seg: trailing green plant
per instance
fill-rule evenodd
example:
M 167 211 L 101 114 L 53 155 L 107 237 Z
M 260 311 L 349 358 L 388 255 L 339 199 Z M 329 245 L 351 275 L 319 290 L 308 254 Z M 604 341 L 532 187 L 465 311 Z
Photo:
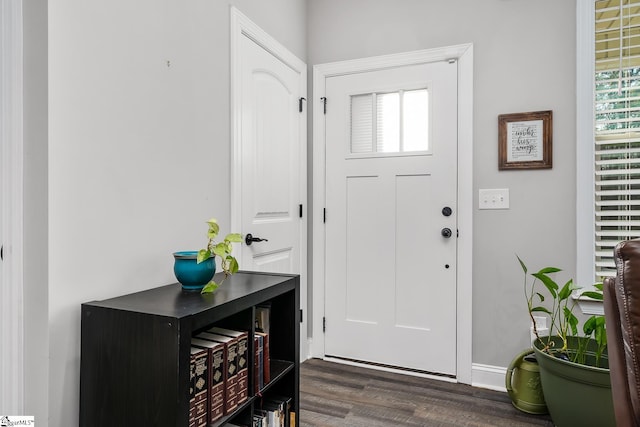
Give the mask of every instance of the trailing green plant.
M 546 267 L 529 275 L 534 278 L 529 285 L 528 280 L 528 269 L 522 260 L 517 257 L 524 273 L 524 292 L 527 304 L 528 313 L 533 324 L 533 331 L 537 341 L 543 346 L 542 351 L 579 364 L 590 364 L 587 358 L 587 349 L 590 337 L 594 339 L 597 345 L 595 352 L 595 366 L 600 366 L 602 356 L 606 350 L 607 341 L 604 316 L 596 315 L 591 316 L 584 322 L 582 330 L 583 336 L 578 335 L 579 319 L 572 313 L 578 300 L 571 296 L 581 289 L 570 279 L 561 287 L 550 275 L 563 270 L 555 267 Z M 539 335 L 534 315 L 541 312 L 549 317 L 549 334 L 543 338 Z M 600 281 L 594 285 L 594 290 L 588 290 L 577 293 L 578 297 L 584 296 L 597 300 L 603 300 L 603 285 Z M 554 342 L 551 336 L 559 336 L 562 342 L 562 348 L 554 348 Z M 538 290 L 538 283 L 542 284 L 546 290 L 547 296 Z M 545 302 L 549 296 L 552 303 Z
M 219 231 L 219 225 L 215 217 L 207 221 L 208 227 L 207 237 L 208 241 L 206 248 L 200 249 L 197 255 L 197 263 L 200 263 L 210 258 L 217 256 L 221 259 L 220 267 L 225 274 L 220 283 L 216 283 L 213 279 L 203 287 L 201 293 L 212 293 L 222 284 L 227 277 L 234 274 L 239 270 L 239 266 L 237 260 L 232 254 L 233 247 L 232 244 L 242 242 L 242 235 L 238 233 L 230 233 L 225 236 L 224 240 L 216 243 L 215 239 L 218 235 Z

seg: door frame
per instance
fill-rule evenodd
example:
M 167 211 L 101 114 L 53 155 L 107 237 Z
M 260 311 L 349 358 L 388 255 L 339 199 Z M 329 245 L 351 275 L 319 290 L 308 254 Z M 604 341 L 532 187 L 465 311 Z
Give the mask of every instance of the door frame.
M 231 230 L 240 230 L 242 223 L 242 198 L 240 192 L 242 188 L 242 158 L 241 154 L 242 118 L 241 55 L 241 38 L 246 36 L 292 69 L 300 75 L 300 85 L 299 90 L 302 98 L 307 98 L 307 65 L 235 7 L 231 5 L 230 12 L 230 53 L 231 57 L 230 78 L 231 94 L 230 98 L 231 126 L 231 183 L 230 188 L 231 222 Z M 309 353 L 307 335 L 307 233 L 309 212 L 307 198 L 307 105 L 303 105 L 304 109 L 300 114 L 299 143 L 299 180 L 300 202 L 303 206 L 303 215 L 300 221 L 300 299 L 301 317 L 300 333 L 300 352 L 301 360 L 306 360 Z M 243 261 L 240 255 L 238 259 L 240 267 Z
M 421 64 L 446 60 L 455 60 L 458 64 L 458 172 L 457 204 L 458 208 L 457 274 L 456 311 L 456 380 L 461 383 L 472 384 L 472 312 L 473 178 L 473 44 L 463 44 L 452 46 L 315 65 L 313 69 L 313 175 L 312 266 L 312 301 L 313 317 L 310 343 L 311 357 L 325 358 L 325 340 L 323 330 L 323 322 L 325 303 L 325 231 L 324 222 L 326 161 L 325 121 L 323 99 L 325 92 L 327 78 L 388 68 Z M 327 100 L 327 108 L 331 108 L 331 100 Z
M 4 260 L 2 264 L 0 282 L 0 294 L 2 301 L 0 308 L 0 347 L 8 363 L 0 365 L 0 375 L 3 379 L 0 383 L 0 412 L 9 413 L 23 413 L 24 405 L 24 329 L 23 250 L 23 61 L 23 24 L 22 1 L 10 0 L 0 4 L 0 33 L 1 53 L 3 57 L 0 73 L 0 108 L 1 176 L 0 180 L 1 194 L 0 235 L 2 239 Z

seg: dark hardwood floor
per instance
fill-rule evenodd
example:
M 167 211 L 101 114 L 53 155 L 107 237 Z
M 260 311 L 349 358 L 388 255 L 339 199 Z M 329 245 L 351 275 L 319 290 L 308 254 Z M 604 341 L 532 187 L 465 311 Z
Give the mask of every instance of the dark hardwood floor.
M 482 427 L 507 426 L 511 427 L 530 426 L 554 426 L 547 416 L 535 416 L 524 413 L 514 408 L 507 394 L 465 385 L 333 363 L 312 358 L 301 365 L 300 390 L 300 427 L 382 427 L 405 426 L 473 426 Z

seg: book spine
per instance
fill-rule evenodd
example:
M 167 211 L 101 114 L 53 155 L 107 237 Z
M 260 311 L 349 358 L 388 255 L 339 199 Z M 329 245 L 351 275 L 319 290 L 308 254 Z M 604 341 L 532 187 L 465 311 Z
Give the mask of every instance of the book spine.
M 270 374 L 270 355 L 269 346 L 270 348 L 269 339 L 269 334 L 265 333 L 259 333 L 259 335 L 263 337 L 263 360 L 264 372 L 263 376 L 265 385 L 271 381 Z
M 259 355 L 258 362 L 258 374 L 257 381 L 259 386 L 259 390 L 263 389 L 265 384 L 264 381 L 264 341 L 262 335 L 257 335 L 258 341 L 258 351 Z
M 192 376 L 193 374 L 192 390 L 189 408 L 189 424 L 193 422 L 196 426 L 198 421 L 204 415 L 206 421 L 207 412 L 208 386 L 208 373 L 207 369 L 208 361 L 208 354 L 206 350 L 202 350 L 192 355 L 193 367 Z
M 221 418 L 225 413 L 225 376 L 224 371 L 226 367 L 225 350 L 224 344 L 212 349 L 210 368 L 210 411 L 209 422 L 211 423 Z
M 207 415 L 206 413 L 196 419 L 194 425 L 194 427 L 206 427 L 208 426 Z
M 258 336 L 254 336 L 254 366 L 253 364 L 254 372 L 254 395 L 258 394 L 260 390 L 259 379 L 259 358 L 261 357 L 259 347 Z
M 227 348 L 228 355 L 227 366 L 227 382 L 226 409 L 226 413 L 229 413 L 236 409 L 238 405 L 238 380 L 237 357 L 238 343 L 236 339 L 228 341 Z
M 195 362 L 196 356 L 192 351 L 190 357 L 190 378 L 189 401 L 189 414 L 188 421 L 189 427 L 195 426 L 195 389 L 194 385 L 195 371 Z
M 238 337 L 238 387 L 237 391 L 238 395 L 238 405 L 248 400 L 248 359 L 249 355 L 248 336 L 246 332 Z

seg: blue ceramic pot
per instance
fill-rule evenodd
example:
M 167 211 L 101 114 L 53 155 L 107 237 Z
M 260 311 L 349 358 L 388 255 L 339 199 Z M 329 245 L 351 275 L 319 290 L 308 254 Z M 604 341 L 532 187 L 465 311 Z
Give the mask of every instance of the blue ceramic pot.
M 186 290 L 195 290 L 200 291 L 213 277 L 216 270 L 215 259 L 212 257 L 198 264 L 197 261 L 197 255 L 198 251 L 182 251 L 174 253 L 174 272 L 177 279 L 182 285 L 182 288 Z

